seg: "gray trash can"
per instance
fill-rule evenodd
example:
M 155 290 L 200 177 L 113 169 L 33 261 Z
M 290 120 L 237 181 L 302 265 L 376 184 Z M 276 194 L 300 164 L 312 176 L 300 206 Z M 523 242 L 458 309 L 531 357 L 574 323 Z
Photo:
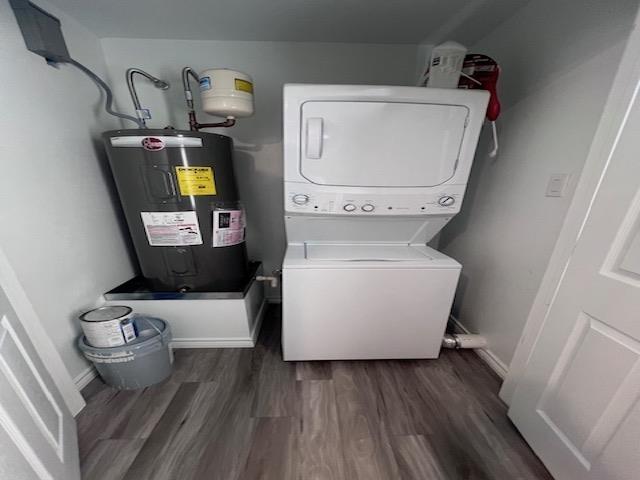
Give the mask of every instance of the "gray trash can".
M 78 338 L 78 346 L 88 360 L 93 362 L 99 374 L 105 383 L 119 389 L 134 389 L 146 387 L 162 381 L 170 375 L 172 369 L 173 355 L 169 344 L 171 340 L 171 333 L 169 325 L 163 320 L 156 318 L 137 315 L 133 320 L 138 333 L 136 340 L 121 346 L 105 348 L 93 347 L 87 343 L 83 334 Z

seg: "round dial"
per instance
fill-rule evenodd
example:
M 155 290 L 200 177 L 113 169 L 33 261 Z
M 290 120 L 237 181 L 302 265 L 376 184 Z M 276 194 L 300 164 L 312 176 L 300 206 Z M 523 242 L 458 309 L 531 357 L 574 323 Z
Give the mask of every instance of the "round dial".
M 343 205 L 343 210 L 344 210 L 348 212 L 351 212 L 357 209 L 356 205 L 350 203 Z
M 304 194 L 294 194 L 292 198 L 293 203 L 297 205 L 306 205 L 309 201 L 309 196 Z
M 365 212 L 370 212 L 374 211 L 375 208 L 374 205 L 370 204 L 365 204 L 360 208 Z
M 455 202 L 455 198 L 451 196 L 446 195 L 441 197 L 438 200 L 438 204 L 445 207 L 452 206 Z

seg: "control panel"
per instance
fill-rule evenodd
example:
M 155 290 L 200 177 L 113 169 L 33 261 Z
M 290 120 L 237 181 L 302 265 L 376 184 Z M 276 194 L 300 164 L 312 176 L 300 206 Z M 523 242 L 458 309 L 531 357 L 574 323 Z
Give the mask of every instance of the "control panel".
M 465 185 L 452 185 L 430 188 L 428 193 L 406 193 L 402 194 L 388 193 L 349 193 L 332 191 L 328 188 L 325 192 L 302 184 L 287 184 L 285 194 L 285 211 L 292 213 L 371 216 L 380 216 L 454 214 L 458 212 L 464 192 Z

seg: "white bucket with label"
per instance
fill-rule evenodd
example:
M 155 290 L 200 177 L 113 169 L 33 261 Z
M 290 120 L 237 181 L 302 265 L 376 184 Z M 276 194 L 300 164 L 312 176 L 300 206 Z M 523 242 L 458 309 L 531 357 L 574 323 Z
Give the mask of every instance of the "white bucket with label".
M 87 312 L 80 316 L 81 325 L 88 344 L 94 347 L 104 348 L 121 346 L 133 341 L 138 338 L 132 316 L 132 308 L 125 306 L 103 306 Z

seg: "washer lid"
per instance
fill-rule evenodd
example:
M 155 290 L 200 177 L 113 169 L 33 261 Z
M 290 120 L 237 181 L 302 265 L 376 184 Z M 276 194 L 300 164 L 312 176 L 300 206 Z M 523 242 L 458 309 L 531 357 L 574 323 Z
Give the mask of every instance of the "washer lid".
M 459 263 L 443 254 L 424 245 L 394 244 L 348 244 L 309 243 L 305 244 L 289 244 L 287 250 L 283 264 L 283 268 L 395 268 L 399 269 L 408 268 L 461 268 Z
M 382 245 L 370 244 L 366 245 L 350 244 L 335 245 L 323 244 L 307 244 L 305 255 L 308 260 L 335 260 L 355 262 L 366 261 L 387 261 L 392 262 L 416 260 L 434 260 L 426 252 L 414 247 L 407 245 Z

